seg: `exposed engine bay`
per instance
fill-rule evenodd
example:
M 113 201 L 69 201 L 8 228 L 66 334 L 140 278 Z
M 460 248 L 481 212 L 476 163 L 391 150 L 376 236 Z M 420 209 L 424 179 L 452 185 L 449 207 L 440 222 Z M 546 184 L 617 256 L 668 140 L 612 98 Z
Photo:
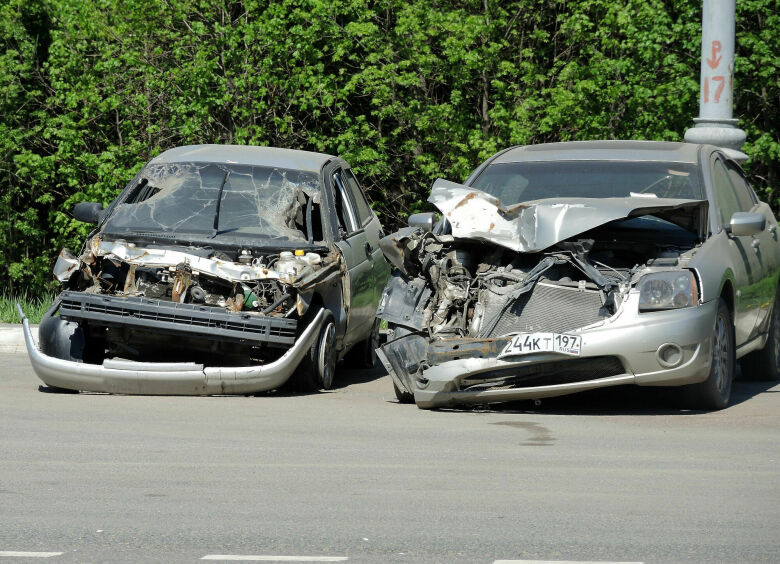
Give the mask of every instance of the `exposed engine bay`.
M 95 236 L 87 244 L 78 259 L 66 249 L 59 255 L 54 272 L 65 288 L 57 303 L 61 318 L 80 323 L 89 336 L 84 361 L 101 362 L 104 356 L 134 359 L 171 361 L 178 358 L 207 362 L 214 353 L 219 353 L 221 365 L 227 358 L 246 365 L 248 355 L 254 361 L 263 362 L 277 358 L 293 343 L 298 331 L 298 321 L 306 316 L 318 287 L 340 273 L 341 258 L 337 252 L 261 251 L 254 249 L 215 250 L 207 247 L 145 246 L 122 240 L 108 241 Z M 177 339 L 160 338 L 159 333 L 177 335 Z
M 379 354 L 402 396 L 425 384 L 424 370 L 450 360 L 499 357 L 514 334 L 566 334 L 606 321 L 618 312 L 631 291 L 639 285 L 647 273 L 660 273 L 660 280 L 650 280 L 642 295 L 655 299 L 689 300 L 691 306 L 697 299 L 692 272 L 683 270 L 690 253 L 702 241 L 695 228 L 691 231 L 662 217 L 615 211 L 600 226 L 598 216 L 560 230 L 577 235 L 556 241 L 548 223 L 534 223 L 542 211 L 531 205 L 518 206 L 516 215 L 493 204 L 491 217 L 490 203 L 485 194 L 446 183 L 448 205 L 439 206 L 445 213 L 438 232 L 407 228 L 382 240 L 382 248 L 389 261 L 397 268 L 381 297 L 377 315 L 388 322 L 392 332 Z M 679 206 L 670 206 L 682 224 L 695 227 L 701 210 L 692 204 L 681 210 Z M 504 221 L 504 231 L 491 239 L 495 216 Z M 555 225 L 555 204 L 539 203 Z M 624 373 L 622 366 L 610 360 L 612 373 Z M 462 218 L 471 211 L 476 221 L 466 224 Z M 518 240 L 535 252 L 518 251 Z M 558 205 L 559 219 L 568 209 Z M 473 237 L 464 237 L 470 224 Z M 434 189 L 432 200 L 443 196 Z M 676 294 L 667 297 L 669 285 Z M 461 201 L 452 203 L 453 195 Z

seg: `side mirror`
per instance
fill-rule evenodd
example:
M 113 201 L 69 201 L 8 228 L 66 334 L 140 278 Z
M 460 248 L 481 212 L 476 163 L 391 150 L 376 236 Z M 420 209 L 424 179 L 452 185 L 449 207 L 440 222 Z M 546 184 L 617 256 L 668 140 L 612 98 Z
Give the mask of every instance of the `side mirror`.
M 421 213 L 412 214 L 408 219 L 408 226 L 414 228 L 421 228 L 428 232 L 432 231 L 435 221 L 435 214 L 432 212 L 427 212 Z
M 103 210 L 103 204 L 95 202 L 80 202 L 75 205 L 73 211 L 74 218 L 79 221 L 96 224 L 99 222 L 101 213 Z
M 732 235 L 737 236 L 755 235 L 764 231 L 766 224 L 766 220 L 765 216 L 759 213 L 743 212 L 735 212 L 731 218 L 729 229 Z

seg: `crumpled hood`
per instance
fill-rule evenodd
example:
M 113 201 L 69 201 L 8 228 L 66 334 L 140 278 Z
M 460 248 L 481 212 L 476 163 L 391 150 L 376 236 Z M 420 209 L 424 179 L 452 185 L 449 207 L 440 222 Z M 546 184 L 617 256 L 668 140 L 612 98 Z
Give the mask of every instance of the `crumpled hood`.
M 560 242 L 610 222 L 631 217 L 653 214 L 690 229 L 696 225 L 702 209 L 706 210 L 707 200 L 673 199 L 639 195 L 617 198 L 553 198 L 526 202 L 503 208 L 497 198 L 482 191 L 438 178 L 434 184 L 428 201 L 435 205 L 451 223 L 452 236 L 490 242 L 520 252 L 531 252 L 540 251 Z

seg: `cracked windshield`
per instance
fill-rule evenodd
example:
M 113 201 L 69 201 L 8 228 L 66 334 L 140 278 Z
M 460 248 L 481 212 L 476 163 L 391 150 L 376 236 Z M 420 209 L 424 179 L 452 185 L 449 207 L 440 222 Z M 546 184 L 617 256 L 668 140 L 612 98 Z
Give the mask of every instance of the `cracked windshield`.
M 116 207 L 104 227 L 105 232 L 114 234 L 147 233 L 186 234 L 207 238 L 256 238 L 300 241 L 306 240 L 304 216 L 308 199 L 319 201 L 318 180 L 316 173 L 267 167 L 231 164 L 195 163 L 150 164 L 141 174 L 137 183 L 128 193 L 123 202 Z

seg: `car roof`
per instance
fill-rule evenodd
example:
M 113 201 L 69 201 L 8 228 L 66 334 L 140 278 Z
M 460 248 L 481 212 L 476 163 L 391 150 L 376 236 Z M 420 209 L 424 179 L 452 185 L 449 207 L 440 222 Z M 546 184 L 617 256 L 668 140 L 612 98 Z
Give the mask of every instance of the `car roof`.
M 282 148 L 242 145 L 203 144 L 177 147 L 165 151 L 153 159 L 150 164 L 182 162 L 201 162 L 243 164 L 258 166 L 268 166 L 294 170 L 309 171 L 319 173 L 325 163 L 335 158 L 331 155 L 306 151 Z
M 677 142 L 607 140 L 605 141 L 580 141 L 552 143 L 513 147 L 498 155 L 490 164 L 539 161 L 615 160 L 624 161 L 652 161 L 697 163 L 700 145 L 696 144 Z

